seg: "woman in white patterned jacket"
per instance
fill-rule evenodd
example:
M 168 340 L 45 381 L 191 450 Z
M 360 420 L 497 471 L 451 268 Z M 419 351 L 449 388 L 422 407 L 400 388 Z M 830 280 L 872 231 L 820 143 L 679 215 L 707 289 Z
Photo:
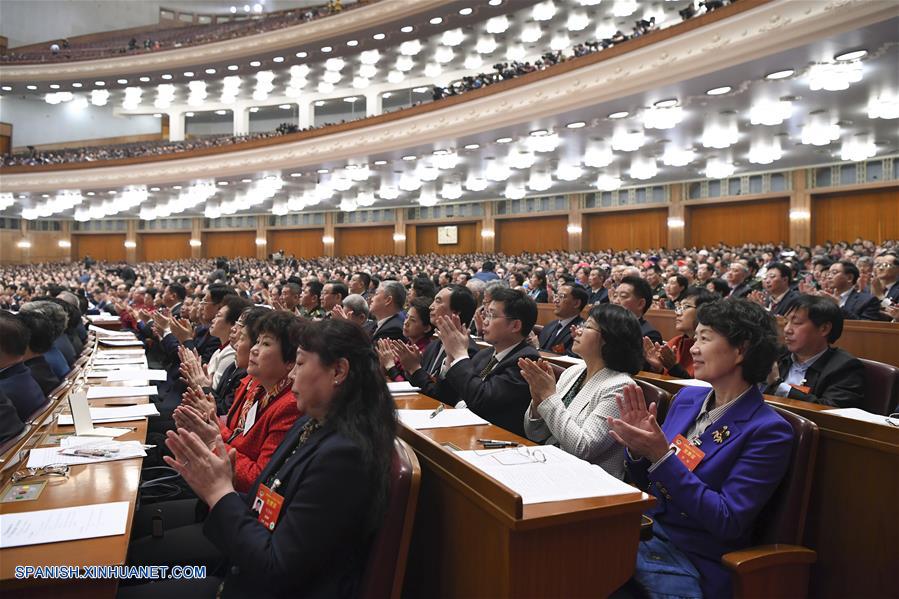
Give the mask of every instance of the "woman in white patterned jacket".
M 522 375 L 529 384 L 532 400 L 524 416 L 524 426 L 527 437 L 536 442 L 555 445 L 580 458 L 600 466 L 615 477 L 622 478 L 624 471 L 624 448 L 609 435 L 607 416 L 619 417 L 615 398 L 626 385 L 633 383 L 631 375 L 638 373 L 643 363 L 640 323 L 631 312 L 617 305 L 602 304 L 592 309 L 587 320 L 575 330 L 572 351 L 584 359 L 585 364 L 568 367 L 556 383 L 550 365 L 543 361 L 519 360 Z

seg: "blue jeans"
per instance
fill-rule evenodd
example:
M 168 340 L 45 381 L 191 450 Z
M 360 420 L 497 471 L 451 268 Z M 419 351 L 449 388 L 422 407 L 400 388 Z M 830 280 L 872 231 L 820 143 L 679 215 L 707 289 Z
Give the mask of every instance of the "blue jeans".
M 700 574 L 684 553 L 679 550 L 670 540 L 666 532 L 658 522 L 653 522 L 653 539 L 639 543 L 637 558 L 636 570 L 633 578 L 652 599 L 702 599 L 702 593 L 699 582 Z

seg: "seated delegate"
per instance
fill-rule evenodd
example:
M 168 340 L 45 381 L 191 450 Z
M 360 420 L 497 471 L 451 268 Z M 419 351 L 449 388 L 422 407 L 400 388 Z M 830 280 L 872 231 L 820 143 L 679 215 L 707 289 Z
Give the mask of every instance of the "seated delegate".
M 701 305 L 717 300 L 720 296 L 700 287 L 690 287 L 683 293 L 683 298 L 675 307 L 675 328 L 680 334 L 672 338 L 665 344 L 653 343 L 648 337 L 644 337 L 643 345 L 646 369 L 654 372 L 667 374 L 679 378 L 693 378 L 693 359 L 690 350 L 695 340 L 697 321 L 697 310 Z

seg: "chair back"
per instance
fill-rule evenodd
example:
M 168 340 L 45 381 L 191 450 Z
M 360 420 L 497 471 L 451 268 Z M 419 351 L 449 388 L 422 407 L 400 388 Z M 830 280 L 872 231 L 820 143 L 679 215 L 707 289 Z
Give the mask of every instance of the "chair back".
M 865 369 L 865 394 L 861 408 L 872 413 L 886 416 L 896 408 L 899 397 L 899 368 L 891 365 L 867 359 L 859 358 Z
M 38 408 L 37 408 L 25 418 L 24 422 L 29 423 L 33 422 L 50 407 L 53 402 L 49 398 L 45 398 L 45 399 Z
M 787 469 L 780 484 L 757 519 L 758 524 L 754 532 L 755 544 L 784 544 L 801 545 L 812 483 L 819 433 L 818 426 L 812 421 L 782 408 L 771 406 L 792 426 L 794 433 L 792 450 Z
M 402 591 L 408 550 L 413 526 L 421 477 L 421 471 L 417 457 L 406 443 L 397 437 L 391 471 L 387 507 L 383 522 L 372 543 L 359 595 L 366 599 L 379 599 L 384 598 L 399 599 Z
M 657 421 L 660 425 L 663 423 L 672 399 L 672 395 L 667 391 L 650 383 L 643 380 L 634 379 L 638 386 L 642 389 L 647 407 L 648 408 L 651 403 L 655 402 L 657 407 Z

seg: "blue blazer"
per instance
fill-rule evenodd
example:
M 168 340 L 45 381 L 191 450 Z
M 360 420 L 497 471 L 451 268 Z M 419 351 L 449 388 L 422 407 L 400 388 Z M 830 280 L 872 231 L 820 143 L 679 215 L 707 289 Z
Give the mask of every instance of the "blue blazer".
M 751 546 L 756 517 L 772 495 L 785 473 L 792 448 L 793 428 L 763 401 L 761 393 L 754 386 L 698 438 L 704 457 L 691 473 L 676 456 L 671 455 L 649 474 L 649 460 L 628 461 L 626 465 L 635 482 L 657 498 L 658 503 L 649 513 L 668 533 L 672 542 L 687 555 L 700 573 L 704 596 L 717 598 L 732 596 L 731 574 L 721 565 L 721 556 L 728 552 Z M 685 434 L 698 415 L 709 392 L 708 388 L 688 387 L 680 391 L 673 402 L 662 428 L 669 441 L 679 434 Z M 722 430 L 725 425 L 730 434 L 719 443 L 715 442 L 715 432 Z
M 33 377 L 29 368 L 22 361 L 0 371 L 0 391 L 11 399 L 20 420 L 26 422 L 35 411 L 48 401 L 39 385 Z

